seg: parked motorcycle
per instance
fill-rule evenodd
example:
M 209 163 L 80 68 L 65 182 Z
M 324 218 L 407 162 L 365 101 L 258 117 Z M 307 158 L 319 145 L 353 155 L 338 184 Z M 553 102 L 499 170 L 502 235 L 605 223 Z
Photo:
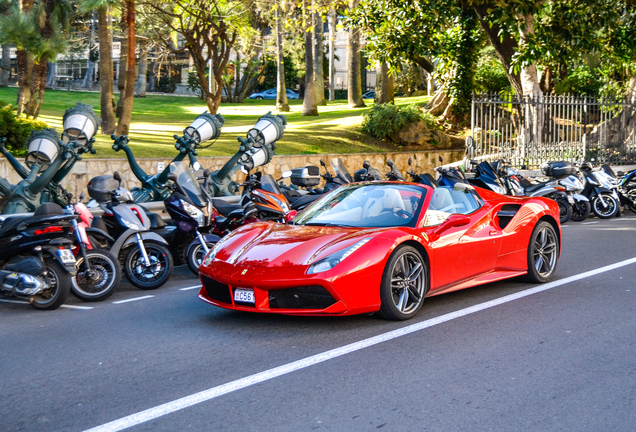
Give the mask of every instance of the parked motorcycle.
M 76 273 L 76 262 L 71 248 L 73 243 L 68 238 L 73 227 L 71 222 L 76 216 L 65 215 L 59 205 L 52 203 L 45 203 L 36 210 L 33 216 L 13 216 L 6 218 L 0 227 L 0 296 L 27 299 L 35 309 L 50 310 L 59 308 L 66 300 L 71 289 L 71 279 Z
M 250 202 L 257 208 L 259 220 L 272 220 L 284 223 L 291 221 L 297 214 L 297 210 L 292 210 L 287 200 L 281 191 L 276 181 L 271 175 L 258 172 L 254 174 L 248 174 L 244 183 L 240 184 L 243 188 L 243 194 L 239 202 L 241 206 L 246 207 Z
M 585 189 L 582 181 L 575 175 L 571 175 L 558 181 L 559 184 L 564 187 L 572 208 L 571 220 L 579 222 L 585 220 L 591 212 L 591 205 L 588 198 L 580 193 Z
M 411 181 L 417 183 L 421 183 L 430 187 L 434 188 L 438 187 L 438 183 L 434 177 L 428 173 L 424 173 L 420 175 L 416 173 L 412 168 L 412 159 L 413 158 L 409 157 L 408 164 L 410 168 L 408 172 L 409 176 L 411 177 Z
M 586 196 L 590 201 L 592 210 L 597 217 L 605 219 L 620 215 L 620 199 L 615 187 L 617 185 L 610 181 L 607 174 L 599 174 L 599 171 L 594 171 L 590 162 L 584 162 L 580 164 L 579 169 L 585 181 L 585 185 L 582 194 Z
M 115 239 L 114 243 L 105 245 L 116 256 L 121 260 L 126 278 L 138 288 L 146 290 L 155 289 L 167 282 L 173 270 L 173 260 L 166 241 L 159 235 L 150 231 L 151 222 L 144 208 L 134 202 L 132 195 L 128 190 L 121 187 L 121 177 L 117 171 L 112 175 L 104 175 L 93 178 L 88 185 L 88 191 L 91 198 L 95 199 L 104 213 L 102 217 L 96 217 L 93 221 L 92 226 L 106 231 Z
M 90 302 L 101 301 L 109 298 L 120 284 L 122 276 L 122 271 L 117 257 L 107 250 L 94 248 L 90 239 L 100 238 L 114 242 L 114 239 L 105 232 L 99 229 L 90 226 L 94 217 L 82 202 L 84 193 L 80 194 L 79 202 L 74 202 L 72 194 L 60 187 L 60 195 L 64 197 L 68 204 L 64 209 L 65 214 L 78 216 L 79 221 L 75 218 L 71 220 L 75 243 L 73 250 L 76 260 L 77 275 L 72 279 L 71 290 L 72 294 L 83 301 Z
M 378 170 L 373 168 L 368 160 L 363 161 L 363 168 L 355 171 L 353 177 L 355 182 L 368 181 L 379 181 L 383 179 L 382 174 Z

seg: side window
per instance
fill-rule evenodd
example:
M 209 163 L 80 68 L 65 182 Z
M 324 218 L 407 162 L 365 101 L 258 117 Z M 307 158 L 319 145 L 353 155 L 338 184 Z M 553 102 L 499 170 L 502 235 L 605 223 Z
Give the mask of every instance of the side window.
M 480 208 L 483 203 L 473 188 L 466 187 L 463 185 L 459 184 L 454 187 L 439 187 L 435 189 L 424 220 L 424 226 L 433 226 L 438 225 L 445 221 L 451 214 L 469 214 Z

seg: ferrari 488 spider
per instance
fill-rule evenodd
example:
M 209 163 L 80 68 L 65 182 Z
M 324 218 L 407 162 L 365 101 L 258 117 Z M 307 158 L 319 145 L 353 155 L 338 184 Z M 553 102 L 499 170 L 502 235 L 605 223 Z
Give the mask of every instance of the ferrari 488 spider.
M 199 297 L 206 302 L 220 307 L 237 310 L 300 315 L 344 315 L 377 312 L 389 319 L 401 320 L 410 318 L 417 313 L 426 297 L 522 275 L 532 282 L 546 282 L 554 273 L 560 253 L 561 234 L 558 205 L 553 200 L 536 197 L 510 197 L 462 184 L 434 189 L 420 184 L 392 182 L 366 182 L 342 186 L 318 200 L 288 224 L 261 222 L 243 226 L 218 242 L 205 258 L 199 271 L 202 284 Z

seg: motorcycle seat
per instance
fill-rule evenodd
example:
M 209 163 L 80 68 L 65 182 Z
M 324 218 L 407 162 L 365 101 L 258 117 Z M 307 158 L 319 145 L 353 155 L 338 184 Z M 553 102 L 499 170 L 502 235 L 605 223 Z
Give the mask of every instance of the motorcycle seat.
M 530 184 L 528 185 L 524 188 L 525 192 L 533 192 L 538 190 L 544 187 L 549 182 L 544 182 L 546 183 Z
M 233 211 L 236 210 L 244 210 L 243 206 L 239 205 L 228 204 L 222 200 L 212 200 L 212 203 L 215 209 L 222 215 L 227 215 Z
M 146 212 L 147 215 L 150 221 L 150 228 L 154 230 L 155 229 L 163 228 L 166 226 L 165 222 L 161 216 L 155 213 L 151 212 Z
M 302 209 L 311 203 L 322 197 L 324 195 L 320 195 L 317 194 L 313 195 L 306 195 L 299 198 L 295 200 L 291 203 L 291 209 L 296 210 Z
M 60 220 L 72 220 L 75 216 L 61 214 L 63 215 L 48 215 L 26 216 L 14 216 L 6 218 L 0 227 L 0 235 L 4 234 L 13 230 L 24 229 L 19 227 L 37 224 L 45 224 L 46 222 Z

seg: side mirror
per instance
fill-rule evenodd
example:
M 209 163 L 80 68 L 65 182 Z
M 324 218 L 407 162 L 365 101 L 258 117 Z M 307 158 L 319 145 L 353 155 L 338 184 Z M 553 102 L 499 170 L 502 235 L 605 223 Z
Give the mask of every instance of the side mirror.
M 321 158 L 320 162 L 321 166 L 326 168 L 326 164 L 325 163 Z
M 209 169 L 206 169 L 203 174 L 203 176 L 207 178 L 208 177 L 209 177 L 211 173 Z
M 365 160 L 363 164 L 363 168 L 368 169 L 370 168 L 370 164 L 369 162 Z
M 80 204 L 82 201 L 83 203 L 83 201 L 85 197 L 83 190 L 80 194 L 79 199 Z
M 293 172 L 289 170 L 282 172 L 282 178 L 287 178 L 291 177 L 292 173 Z
M 409 157 L 408 161 L 408 165 L 411 166 L 412 164 L 412 157 Z
M 438 159 L 440 163 L 443 163 L 443 160 L 441 156 L 439 156 Z
M 445 221 L 441 223 L 435 231 L 436 234 L 440 234 L 445 231 L 451 228 L 464 226 L 469 224 L 471 220 L 469 216 L 462 214 L 451 214 Z
M 394 162 L 390 157 L 387 161 L 387 165 L 392 168 L 394 168 Z
M 121 184 L 122 179 L 119 173 L 117 172 L 119 171 L 115 171 L 113 174 L 113 178 Z

